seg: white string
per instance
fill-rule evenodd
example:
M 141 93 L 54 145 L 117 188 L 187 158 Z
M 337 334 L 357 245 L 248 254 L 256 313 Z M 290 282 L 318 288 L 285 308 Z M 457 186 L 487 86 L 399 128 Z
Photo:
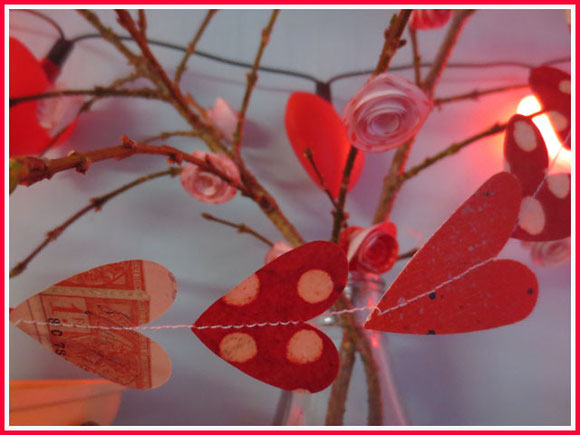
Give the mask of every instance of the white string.
M 47 326 L 51 325 L 60 327 L 93 329 L 102 330 L 152 330 L 185 329 L 203 330 L 256 328 L 257 327 L 298 325 L 305 322 L 297 320 L 231 325 L 223 324 L 198 326 L 190 324 L 174 324 L 143 326 L 105 326 L 84 324 L 64 323 L 54 323 L 30 320 L 23 320 L 20 319 L 14 322 L 15 327 L 21 323 Z M 398 309 L 436 292 L 439 289 L 461 278 L 472 271 L 498 258 L 494 257 L 483 261 L 475 265 L 470 267 L 461 273 L 439 284 L 430 290 L 416 296 L 389 308 L 382 310 L 377 305 L 373 306 L 367 306 L 324 313 L 314 318 L 325 317 L 336 315 L 349 314 L 364 311 L 378 311 L 378 315 L 381 316 Z M 541 182 L 532 196 L 532 200 L 537 196 L 554 166 L 563 148 L 564 144 L 570 140 L 570 132 L 561 145 L 554 158 L 547 169 Z M 519 215 L 514 230 L 519 224 Z

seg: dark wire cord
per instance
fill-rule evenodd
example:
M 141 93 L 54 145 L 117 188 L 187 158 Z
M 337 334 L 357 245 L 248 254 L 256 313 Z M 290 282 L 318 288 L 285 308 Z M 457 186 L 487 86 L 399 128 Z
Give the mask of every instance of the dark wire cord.
M 63 30 L 57 22 L 48 16 L 44 14 L 34 10 L 22 9 L 15 9 L 12 11 L 27 13 L 35 16 L 43 20 L 48 23 L 54 28 L 56 29 L 59 34 L 61 40 L 62 39 L 66 39 L 65 35 Z
M 260 71 L 286 75 L 309 80 L 315 83 L 324 83 L 331 84 L 336 81 L 343 79 L 368 75 L 375 71 L 372 69 L 352 71 L 336 75 L 325 81 L 307 73 L 265 66 L 259 66 Z M 529 63 L 510 61 L 497 61 L 495 62 L 452 62 L 448 63 L 447 67 L 454 68 L 484 68 L 507 67 L 517 67 L 527 69 L 531 69 L 537 66 Z M 194 55 L 230 65 L 251 69 L 252 65 L 248 63 L 219 56 L 199 50 L 195 50 Z M 149 44 L 184 52 L 187 51 L 187 47 L 181 45 L 153 39 L 148 39 Z M 83 40 L 101 38 L 99 33 L 80 35 L 70 40 L 74 43 Z M 404 64 L 389 67 L 389 71 L 398 71 L 412 69 L 414 64 Z M 570 61 L 570 57 L 561 57 L 542 63 L 542 65 L 551 65 Z M 130 36 L 120 36 L 120 39 L 124 41 L 135 42 Z M 432 66 L 432 62 L 424 62 L 419 65 L 422 67 L 428 67 Z

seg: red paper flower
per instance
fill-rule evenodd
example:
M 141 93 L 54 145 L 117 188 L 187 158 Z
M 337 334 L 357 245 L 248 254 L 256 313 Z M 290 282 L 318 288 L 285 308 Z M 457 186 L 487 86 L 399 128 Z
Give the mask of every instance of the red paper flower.
M 187 163 L 184 167 L 180 176 L 181 182 L 185 190 L 192 196 L 200 201 L 215 204 L 223 203 L 229 201 L 235 196 L 237 192 L 236 188 L 230 185 L 221 178 L 216 175 L 209 172 L 205 171 L 195 164 Z M 201 151 L 195 151 L 191 154 L 196 158 L 204 160 L 207 158 L 214 166 L 235 181 L 239 183 L 241 180 L 239 171 L 236 165 L 225 155 L 209 153 Z
M 390 270 L 396 261 L 398 254 L 398 244 L 396 238 L 396 228 L 394 224 L 390 222 L 386 222 L 364 229 L 356 226 L 350 227 L 343 231 L 340 236 L 339 244 L 347 254 L 349 262 L 349 270 L 356 271 L 381 274 Z
M 283 241 L 276 241 L 271 248 L 267 253 L 265 257 L 265 264 L 267 264 L 274 260 L 280 256 L 293 249 L 290 245 Z
M 38 154 L 46 149 L 53 141 L 55 146 L 65 141 L 74 130 L 75 122 L 66 127 L 70 118 L 65 117 L 57 122 L 52 114 L 50 120 L 45 116 L 53 110 L 43 110 L 52 103 L 49 99 L 44 101 L 32 101 L 18 104 L 10 108 L 9 117 L 9 151 L 10 157 L 17 155 L 31 155 Z M 41 93 L 48 91 L 58 71 L 55 66 L 48 58 L 40 62 L 33 55 L 21 42 L 14 38 L 9 38 L 9 98 L 16 98 Z
M 353 146 L 365 151 L 374 152 L 384 152 L 400 146 L 416 135 L 426 119 L 432 107 L 432 102 L 422 90 L 404 78 L 390 73 L 383 73 L 372 78 L 351 98 L 344 110 L 342 116 L 347 128 L 348 137 Z
M 452 10 L 438 9 L 417 9 L 412 12 L 409 23 L 409 24 L 412 29 L 419 30 L 426 30 L 439 28 L 443 26 L 448 22 L 452 12 Z

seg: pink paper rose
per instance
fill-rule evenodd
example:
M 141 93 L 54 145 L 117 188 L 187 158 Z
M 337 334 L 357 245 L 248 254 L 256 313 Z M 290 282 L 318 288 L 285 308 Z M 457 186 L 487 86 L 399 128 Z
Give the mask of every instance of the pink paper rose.
M 432 102 L 422 90 L 404 78 L 390 73 L 383 73 L 372 78 L 350 99 L 343 112 L 342 118 L 346 125 L 349 139 L 356 148 L 371 152 L 384 152 L 402 145 L 410 139 L 414 137 L 425 121 L 432 107 Z
M 188 163 L 184 166 L 180 176 L 181 182 L 185 190 L 193 197 L 201 201 L 214 204 L 224 203 L 230 200 L 235 196 L 237 192 L 236 188 L 230 185 L 221 178 L 216 175 L 206 171 L 194 164 Z M 219 170 L 238 183 L 241 181 L 239 170 L 235 164 L 225 155 L 209 153 L 201 151 L 195 151 L 191 154 L 198 159 L 206 160 L 207 157 L 215 168 Z
M 390 222 L 386 222 L 364 229 L 360 227 L 349 227 L 341 233 L 339 244 L 346 252 L 350 270 L 355 271 L 379 274 L 385 273 L 392 268 L 398 256 L 398 244 L 396 238 L 396 228 L 394 224 Z
M 533 262 L 541 266 L 546 266 L 558 264 L 566 262 L 571 256 L 571 238 L 561 239 L 561 240 L 542 242 L 522 242 L 523 246 L 531 251 L 531 257 Z
M 212 124 L 223 133 L 224 136 L 228 141 L 233 142 L 234 138 L 234 134 L 237 127 L 238 120 L 238 116 L 237 114 L 226 101 L 221 98 L 217 98 L 216 100 L 214 109 L 207 109 L 206 112 Z
M 409 25 L 412 29 L 419 30 L 424 30 L 440 28 L 448 22 L 452 12 L 452 10 L 440 9 L 414 9 L 410 18 Z
M 274 260 L 280 256 L 293 249 L 290 245 L 283 241 L 276 241 L 271 248 L 267 253 L 265 257 L 265 264 L 267 264 Z

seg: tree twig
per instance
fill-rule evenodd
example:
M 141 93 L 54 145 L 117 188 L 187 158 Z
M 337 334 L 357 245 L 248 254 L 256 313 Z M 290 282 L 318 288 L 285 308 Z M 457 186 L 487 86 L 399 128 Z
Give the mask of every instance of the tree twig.
M 139 97 L 141 98 L 167 100 L 159 91 L 151 88 L 131 89 L 116 89 L 108 87 L 101 87 L 97 86 L 92 89 L 69 89 L 56 91 L 52 91 L 12 98 L 9 99 L 9 106 L 13 107 L 23 102 L 54 98 L 76 96 L 80 96 L 109 97 L 113 96 L 118 97 Z
M 497 134 L 505 130 L 508 124 L 496 124 L 485 130 L 462 141 L 452 144 L 440 152 L 432 156 L 428 157 L 422 162 L 402 173 L 398 178 L 398 184 L 399 186 L 407 180 L 415 176 L 420 172 L 446 157 L 453 155 L 468 145 L 486 137 Z
M 139 142 L 144 143 L 149 143 L 154 142 L 160 140 L 164 140 L 173 137 L 192 137 L 194 138 L 199 136 L 196 132 L 187 130 L 189 131 L 179 131 L 163 132 L 157 135 L 151 136 L 144 139 Z
M 395 53 L 400 46 L 402 33 L 410 17 L 412 10 L 402 9 L 400 13 L 393 16 L 389 25 L 385 31 L 385 40 L 382 51 L 380 55 L 379 60 L 375 69 L 374 74 L 375 75 L 385 72 L 388 68 Z
M 398 178 L 404 171 L 405 167 L 414 138 L 397 149 L 387 176 L 383 179 L 383 186 L 377 208 L 374 215 L 373 222 L 375 224 L 382 222 L 387 219 L 393 205 L 396 196 L 401 186 L 398 182 Z M 429 72 L 422 84 L 423 89 L 427 95 L 432 96 L 435 87 L 438 79 L 442 73 L 450 54 L 461 31 L 466 21 L 474 12 L 474 10 L 455 10 L 452 21 L 448 28 L 446 35 L 441 45 L 437 55 Z
M 250 198 L 257 204 L 285 238 L 290 243 L 296 246 L 303 243 L 303 239 L 281 211 L 275 199 L 262 189 L 259 184 L 253 184 L 252 179 L 248 177 L 244 183 L 237 182 L 214 166 L 210 159 L 199 159 L 179 149 L 165 145 L 157 146 L 139 143 L 124 137 L 121 145 L 81 153 L 72 151 L 67 157 L 51 159 L 28 156 L 16 157 L 10 161 L 15 162 L 14 169 L 10 174 L 19 184 L 30 185 L 47 178 L 51 178 L 55 174 L 66 170 L 75 169 L 82 173 L 86 172 L 92 163 L 112 159 L 120 160 L 138 154 L 160 155 L 168 157 L 171 162 L 180 163 L 184 161 L 195 164 L 204 170 L 216 175 L 230 185 L 239 190 L 242 195 Z
M 213 16 L 217 12 L 216 8 L 208 10 L 204 19 L 198 29 L 192 40 L 189 44 L 186 51 L 179 64 L 176 70 L 174 81 L 178 86 L 182 77 L 182 76 L 186 69 L 187 63 L 191 55 L 195 52 L 197 44 L 200 39 Z
M 409 33 L 412 45 L 413 57 L 413 65 L 415 77 L 415 82 L 417 86 L 421 86 L 421 58 L 419 52 L 417 35 L 417 31 L 413 28 L 409 28 Z
M 469 99 L 473 99 L 475 100 L 482 96 L 514 90 L 517 90 L 530 87 L 527 83 L 522 83 L 524 84 L 511 85 L 480 90 L 476 89 L 468 93 L 445 97 L 438 98 L 434 99 L 434 106 L 440 106 L 447 103 L 455 102 Z
M 418 250 L 417 248 L 413 248 L 413 249 L 401 254 L 397 257 L 397 261 L 399 261 L 413 257 Z
M 250 227 L 243 223 L 235 223 L 222 219 L 216 217 L 208 213 L 203 212 L 201 215 L 204 219 L 215 222 L 237 229 L 237 233 L 245 233 L 249 234 L 253 236 L 265 244 L 271 247 L 273 246 L 273 242 L 268 239 L 254 230 Z
M 272 30 L 280 10 L 272 10 L 272 12 L 268 23 L 262 31 L 259 47 L 251 70 L 247 75 L 247 83 L 245 93 L 242 101 L 242 105 L 238 114 L 238 122 L 233 136 L 234 140 L 234 151 L 239 162 L 241 162 L 241 144 L 243 136 L 243 128 L 248 107 L 253 89 L 257 81 L 258 77 L 257 73 L 264 50 L 269 41 Z
M 430 97 L 432 95 L 438 80 L 442 73 L 449 57 L 460 33 L 467 20 L 475 11 L 471 9 L 465 9 L 463 10 L 456 10 L 450 23 L 445 37 L 434 60 L 433 65 L 430 70 L 423 83 L 423 88 Z
M 167 92 L 174 107 L 194 131 L 198 131 L 201 138 L 212 151 L 225 153 L 231 155 L 219 140 L 220 133 L 211 126 L 202 122 L 200 118 L 190 110 L 187 100 L 181 92 L 179 88 L 175 86 L 150 50 L 147 42 L 138 31 L 134 22 L 128 11 L 117 11 L 120 22 L 129 32 L 140 48 L 146 63 L 146 74 L 162 91 Z M 251 172 L 244 167 L 239 167 L 243 186 L 246 191 L 252 192 L 253 199 L 264 213 L 272 222 L 290 244 L 297 246 L 304 243 L 304 239 L 283 213 L 272 195 L 262 186 Z M 96 17 L 92 17 L 91 23 L 99 29 L 104 27 Z M 127 58 L 134 63 L 137 71 L 141 72 L 143 61 L 139 62 Z M 112 40 L 120 38 L 113 33 Z
M 102 196 L 91 198 L 89 204 L 82 208 L 58 226 L 47 232 L 45 240 L 40 244 L 23 260 L 13 267 L 10 271 L 10 279 L 20 274 L 26 269 L 28 265 L 47 245 L 54 241 L 71 225 L 91 210 L 99 211 L 108 201 L 134 187 L 154 179 L 169 175 L 173 177 L 177 175 L 181 172 L 181 168 L 177 167 L 171 167 L 170 169 L 149 174 L 138 178 L 133 181 L 118 188 Z
M 339 367 L 339 372 L 335 381 L 332 386 L 325 422 L 326 426 L 337 426 L 343 424 L 349 386 L 355 361 L 356 348 L 350 335 L 344 333 L 342 340 L 339 353 L 340 364 Z
M 320 184 L 323 190 L 331 202 L 335 210 L 336 210 L 338 206 L 336 201 L 329 190 L 325 182 L 314 161 L 312 151 L 308 146 L 305 151 L 305 155 L 311 165 Z

